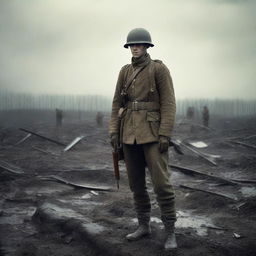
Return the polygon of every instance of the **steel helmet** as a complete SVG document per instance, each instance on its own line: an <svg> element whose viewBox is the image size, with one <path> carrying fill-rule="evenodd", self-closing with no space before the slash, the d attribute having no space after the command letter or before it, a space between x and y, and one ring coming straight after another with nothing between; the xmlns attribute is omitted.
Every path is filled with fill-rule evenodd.
<svg viewBox="0 0 256 256"><path fill-rule="evenodd" d="M123 46L126 48L131 45L134 44L146 44L152 47L155 45L153 44L152 43L150 34L146 29L142 28L136 28L132 30L131 30L128 35L127 37L127 41L125 45Z"/></svg>

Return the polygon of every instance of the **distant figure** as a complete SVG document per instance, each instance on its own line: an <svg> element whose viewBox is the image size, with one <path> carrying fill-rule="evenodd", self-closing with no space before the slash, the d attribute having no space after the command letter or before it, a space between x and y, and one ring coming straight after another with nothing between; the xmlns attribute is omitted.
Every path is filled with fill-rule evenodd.
<svg viewBox="0 0 256 256"><path fill-rule="evenodd" d="M104 115L100 112L97 112L96 118L96 122L98 126L102 127L103 125L103 119Z"/></svg>
<svg viewBox="0 0 256 256"><path fill-rule="evenodd" d="M207 127L208 127L209 123L209 110L207 106L204 106L203 109L202 113L203 125Z"/></svg>
<svg viewBox="0 0 256 256"><path fill-rule="evenodd" d="M187 108L187 119L191 119L190 120L194 118L194 114L195 112L194 107L191 107L191 106Z"/></svg>
<svg viewBox="0 0 256 256"><path fill-rule="evenodd" d="M57 127L61 127L62 126L63 112L61 109L56 108L55 112L56 110L56 125Z"/></svg>

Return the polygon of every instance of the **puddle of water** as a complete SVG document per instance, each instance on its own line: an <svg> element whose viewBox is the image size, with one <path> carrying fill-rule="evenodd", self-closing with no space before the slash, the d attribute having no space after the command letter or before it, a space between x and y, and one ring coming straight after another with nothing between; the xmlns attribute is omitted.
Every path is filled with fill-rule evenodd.
<svg viewBox="0 0 256 256"><path fill-rule="evenodd" d="M217 235L221 235L225 233L226 232L221 230L217 230L215 231Z"/></svg>
<svg viewBox="0 0 256 256"><path fill-rule="evenodd" d="M104 205L103 204L103 203L91 201L87 201L83 199L75 199L69 200L63 199L59 199L57 200L63 203L69 203L75 206L84 206L92 208L94 208L94 206Z"/></svg>
<svg viewBox="0 0 256 256"><path fill-rule="evenodd" d="M164 226L161 219L157 217L151 217L150 220L151 222L155 222L155 223L159 224L159 228L162 229L164 228ZM137 218L134 218L133 217L132 222L137 224L138 222Z"/></svg>
<svg viewBox="0 0 256 256"><path fill-rule="evenodd" d="M84 195L80 198L85 199L89 199L93 196L92 195L88 193Z"/></svg>
<svg viewBox="0 0 256 256"><path fill-rule="evenodd" d="M194 142L189 142L189 144L197 148L204 148L209 146L204 142L202 141L196 141Z"/></svg>
<svg viewBox="0 0 256 256"><path fill-rule="evenodd" d="M256 188L254 187L242 187L240 190L240 191L244 197L252 197L256 196Z"/></svg>
<svg viewBox="0 0 256 256"><path fill-rule="evenodd" d="M104 231L105 229L104 227L96 223L88 223L81 225L87 229L85 230L87 230L91 233L96 235Z"/></svg>
<svg viewBox="0 0 256 256"><path fill-rule="evenodd" d="M175 225L178 228L190 228L194 229L199 236L206 236L208 233L208 227L216 228L211 219L204 216L192 215L194 214L190 211L177 211L177 221Z"/></svg>
<svg viewBox="0 0 256 256"><path fill-rule="evenodd" d="M196 233L200 236L207 236L208 232L208 227L213 228L218 228L218 227L214 225L211 219L204 216L201 216L195 215L191 212L193 211L177 211L177 221L175 224L176 228L190 228L194 229ZM164 226L162 223L161 219L156 217L151 217L151 222L154 222L160 224L159 226L162 230ZM131 222L138 223L138 220L134 217ZM224 232L217 229L216 233L218 234L222 234Z"/></svg>

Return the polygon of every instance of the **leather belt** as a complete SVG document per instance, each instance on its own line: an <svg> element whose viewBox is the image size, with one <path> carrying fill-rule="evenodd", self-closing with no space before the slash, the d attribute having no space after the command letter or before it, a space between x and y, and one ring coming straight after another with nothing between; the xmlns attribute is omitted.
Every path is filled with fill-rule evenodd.
<svg viewBox="0 0 256 256"><path fill-rule="evenodd" d="M156 102L148 102L132 101L128 101L127 104L127 108L133 110L131 111L146 110L152 111L161 109L160 108L160 104Z"/></svg>

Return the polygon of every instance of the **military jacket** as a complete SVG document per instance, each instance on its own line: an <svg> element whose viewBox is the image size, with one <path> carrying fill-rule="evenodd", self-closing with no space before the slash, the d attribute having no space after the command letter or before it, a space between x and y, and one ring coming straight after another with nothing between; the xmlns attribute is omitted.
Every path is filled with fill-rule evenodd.
<svg viewBox="0 0 256 256"><path fill-rule="evenodd" d="M122 121L121 142L127 144L135 144L133 143L141 144L159 141L159 135L170 137L174 126L176 107L173 85L169 70L161 61L152 61L148 53L140 58L132 58L132 64L126 65L120 70L113 99L111 117L109 124L109 134L120 133L120 119L118 116L119 109L123 107L127 108L122 117ZM145 66L133 81L127 91L125 105L123 101L122 91L126 83L132 75L135 70L143 65ZM145 108L136 108L136 102L141 103L147 107ZM148 104L147 102L152 102Z"/></svg>

